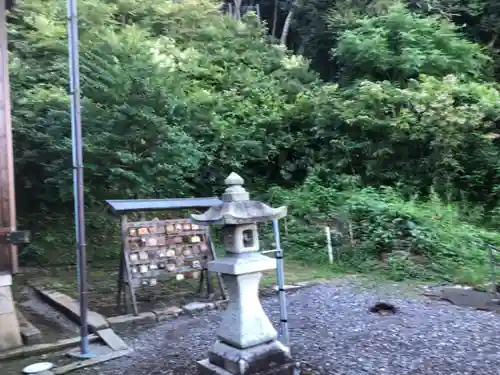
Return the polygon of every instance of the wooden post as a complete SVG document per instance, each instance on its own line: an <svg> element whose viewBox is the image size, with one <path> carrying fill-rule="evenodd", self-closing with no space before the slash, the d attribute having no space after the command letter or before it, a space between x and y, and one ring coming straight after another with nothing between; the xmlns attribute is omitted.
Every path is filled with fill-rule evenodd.
<svg viewBox="0 0 500 375"><path fill-rule="evenodd" d="M0 228L7 228L12 231L16 231L16 215L15 198L14 175L13 147L11 117L10 92L8 72L7 26L6 21L5 0L0 1L0 108ZM0 245L0 270L8 271L14 274L18 272L18 261L17 246L11 244L9 245Z"/></svg>
<svg viewBox="0 0 500 375"><path fill-rule="evenodd" d="M6 12L6 1L2 0L0 4L0 229L9 232L14 232L16 228L13 153L12 131L10 113L10 103L8 71L8 58ZM6 244L3 240L4 244L0 244L0 351L16 348L22 345L19 324L11 291L12 278L11 274L18 272L17 246L10 244Z"/></svg>
<svg viewBox="0 0 500 375"><path fill-rule="evenodd" d="M122 215L121 220L121 240L123 269L125 278L124 283L124 295L126 310L127 315L130 311L130 305L132 305L132 310L134 315L138 317L139 313L135 292L135 287L132 279L130 261L128 252L126 251L127 231L127 225L128 219L126 215Z"/></svg>

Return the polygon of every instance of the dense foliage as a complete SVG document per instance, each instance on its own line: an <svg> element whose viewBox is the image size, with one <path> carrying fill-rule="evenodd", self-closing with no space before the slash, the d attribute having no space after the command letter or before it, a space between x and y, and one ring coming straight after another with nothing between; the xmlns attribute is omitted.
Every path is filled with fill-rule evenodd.
<svg viewBox="0 0 500 375"><path fill-rule="evenodd" d="M328 225L334 230L333 242L337 268L364 271L383 271L396 280L401 280L409 277L427 280L440 279L470 283L484 282L488 274L488 260L485 249L488 244L500 244L500 236L498 232L487 230L463 219L460 208L455 205L445 204L433 193L426 203L415 198L406 200L392 188L375 189L371 188L346 188L349 184L337 183L327 187L322 185L316 176L312 176L301 186L291 190L276 187L271 190L271 200L289 205L291 216L287 221L287 234L284 238L284 248L293 248L292 257L327 262L326 241L323 226Z"/></svg>
<svg viewBox="0 0 500 375"><path fill-rule="evenodd" d="M393 186L399 183L405 192L427 194L432 187L444 197L463 198L479 201L496 202L498 198L497 186L500 182L498 172L499 164L498 149L488 137L500 112L500 97L496 89L489 85L464 81L452 75L442 77L422 76L418 79L408 81L406 87L401 88L388 81L361 81L353 88L341 90L336 86L323 86L320 93L313 93L316 110L313 114L315 129L316 162L329 174L335 173L352 174L361 177L363 185L386 185Z"/></svg>
<svg viewBox="0 0 500 375"><path fill-rule="evenodd" d="M241 22L221 13L219 4L196 0L177 2L124 0L79 0L80 44L86 197L91 256L96 260L116 257L116 221L102 214L105 199L218 195L223 177L233 170L245 177L255 196L286 203L292 208L286 244L292 255L303 260L324 251L322 224L336 219L349 224L351 240L340 245L356 249L343 252L341 262L362 269L381 264L399 277L436 277L445 273L454 278L460 273L484 276L484 243L500 243L493 217L500 213L500 153L499 134L500 99L495 78L497 73L495 7L487 2L464 4L365 0L266 1L261 4L261 18L268 21L269 27L250 12ZM10 57L17 184L21 223L35 232L35 241L23 252L24 259L71 261L72 240L71 215L73 207L65 0L25 0L17 4L9 18ZM400 243L409 244L404 257L393 256ZM401 225L410 221L415 227L410 232ZM460 27L464 20L476 20L465 29Z"/></svg>
<svg viewBox="0 0 500 375"><path fill-rule="evenodd" d="M297 129L290 129L286 115L295 104L296 96L317 79L305 64L266 44L264 30L252 23L241 24L222 16L212 4L168 5L163 2L150 3L142 16L134 9L131 15L117 4L101 2L84 2L80 8L82 22L80 40L86 172L89 204L101 203L105 198L146 197L162 197L210 193L210 183L218 181L231 170L249 166L248 175L256 174L279 183L290 159L300 159L300 154L290 155L296 144L302 142ZM13 97L18 176L31 176L21 187L23 196L31 198L30 209L39 208L41 203L51 209L72 201L70 157L71 147L66 72L65 0L56 0L52 8L39 1L26 1L14 14L11 35Z"/></svg>

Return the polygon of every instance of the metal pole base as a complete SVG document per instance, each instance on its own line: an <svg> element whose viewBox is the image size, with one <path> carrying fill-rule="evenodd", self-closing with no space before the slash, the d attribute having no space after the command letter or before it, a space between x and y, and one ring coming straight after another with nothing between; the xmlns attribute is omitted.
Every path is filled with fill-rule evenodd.
<svg viewBox="0 0 500 375"><path fill-rule="evenodd" d="M96 357L96 354L91 352L86 353L82 353L80 349L76 349L67 353L71 358L78 359L88 359Z"/></svg>

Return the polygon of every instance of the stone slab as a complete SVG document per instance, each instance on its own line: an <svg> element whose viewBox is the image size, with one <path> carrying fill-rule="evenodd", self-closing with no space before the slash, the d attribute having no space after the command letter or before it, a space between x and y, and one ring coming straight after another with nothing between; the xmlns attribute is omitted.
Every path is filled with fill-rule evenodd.
<svg viewBox="0 0 500 375"><path fill-rule="evenodd" d="M42 342L42 335L41 331L28 321L18 309L17 313L20 327L20 331L23 343L26 345L31 345L38 344Z"/></svg>
<svg viewBox="0 0 500 375"><path fill-rule="evenodd" d="M239 349L228 345L218 340L208 353L208 358L211 364L224 369L234 375L247 375L264 373L292 362L290 350L277 340L272 342L246 349Z"/></svg>
<svg viewBox="0 0 500 375"><path fill-rule="evenodd" d="M125 350L129 348L127 344L126 344L111 328L104 329L97 332L98 336L113 350L116 351Z"/></svg>
<svg viewBox="0 0 500 375"><path fill-rule="evenodd" d="M154 322L158 319L154 312L145 312L136 316L132 314L116 316L115 317L111 317L107 319L108 323L112 326L116 326L129 324L149 321Z"/></svg>
<svg viewBox="0 0 500 375"><path fill-rule="evenodd" d="M195 301L197 302L192 302L185 305L184 305L182 309L186 312L190 313L194 313L194 312L206 310L215 308L215 304L213 303L209 303L201 302Z"/></svg>
<svg viewBox="0 0 500 375"><path fill-rule="evenodd" d="M153 310L154 315L155 314L157 321L161 321L177 317L183 313L184 311L181 307L175 306L171 306L169 307Z"/></svg>
<svg viewBox="0 0 500 375"><path fill-rule="evenodd" d="M15 310L10 284L5 286L0 286L0 352L17 348L22 346L22 339L17 315Z"/></svg>
<svg viewBox="0 0 500 375"><path fill-rule="evenodd" d="M79 324L81 323L80 314L80 305L76 300L62 293L55 291L42 289L38 287L34 287L35 291L47 302ZM89 330L94 333L101 329L108 328L109 324L103 316L89 309L87 313Z"/></svg>

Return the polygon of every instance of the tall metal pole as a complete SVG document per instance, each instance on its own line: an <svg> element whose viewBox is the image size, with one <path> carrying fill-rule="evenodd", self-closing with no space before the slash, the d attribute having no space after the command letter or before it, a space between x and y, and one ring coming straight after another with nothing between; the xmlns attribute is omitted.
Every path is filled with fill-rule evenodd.
<svg viewBox="0 0 500 375"><path fill-rule="evenodd" d="M88 301L87 288L86 252L84 215L83 162L80 91L79 68L78 33L77 14L77 7L76 0L67 0L68 36L69 65L71 110L72 138L73 173L75 212L75 225L77 249L77 259L78 289L80 297L80 317L81 325L80 329L81 339L81 350L80 357L89 357L88 344L88 334L87 311Z"/></svg>
<svg viewBox="0 0 500 375"><path fill-rule="evenodd" d="M284 267L283 254L280 243L280 239L279 224L277 219L272 221L276 247L277 272L278 286L279 297L280 313L280 340L282 344L288 347L290 346L289 331L287 315L286 296L285 292L284 271Z"/></svg>

